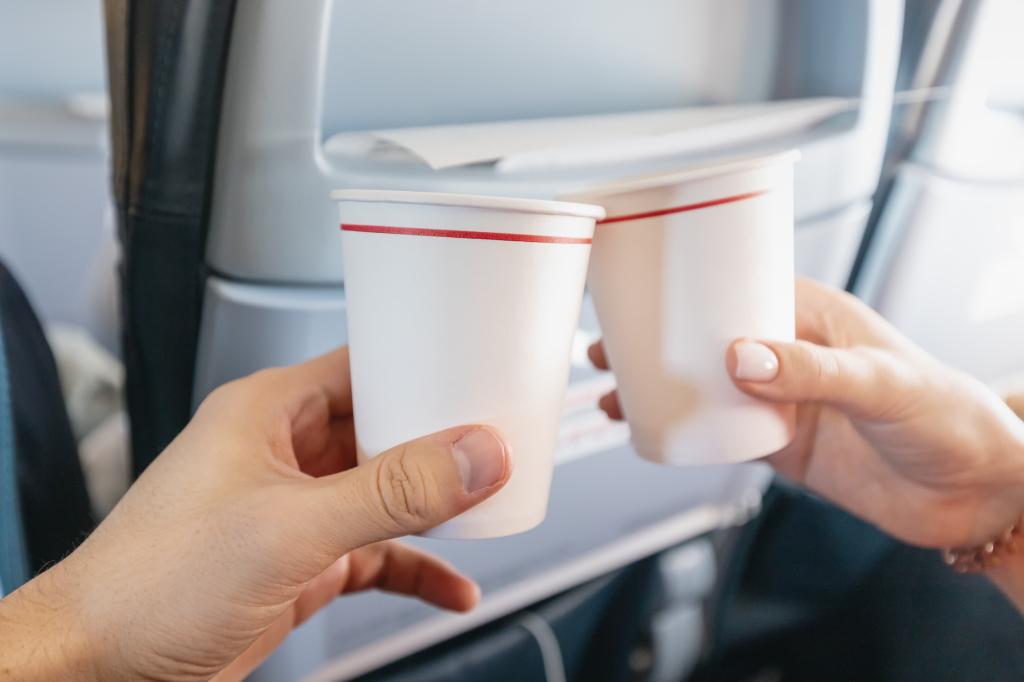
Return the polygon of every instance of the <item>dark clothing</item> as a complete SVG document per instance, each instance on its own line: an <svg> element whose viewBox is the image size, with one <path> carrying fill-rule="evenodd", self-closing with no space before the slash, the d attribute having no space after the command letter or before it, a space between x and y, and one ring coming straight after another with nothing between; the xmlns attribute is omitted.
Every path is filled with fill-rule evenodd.
<svg viewBox="0 0 1024 682"><path fill-rule="evenodd" d="M964 682L975 680L1006 682L1024 680L1024 619L987 577L957 575L943 564L938 551L906 546L827 503L786 486L774 486L761 517L747 529L751 547L733 563L738 585L718 604L715 646L695 682L761 681L802 682Z"/></svg>
<svg viewBox="0 0 1024 682"><path fill-rule="evenodd" d="M56 366L42 328L25 295L8 270L0 263L0 307L14 436L14 464L29 577L67 554L94 526L87 492L69 419L64 405ZM9 592L17 586L4 583L4 589Z"/></svg>

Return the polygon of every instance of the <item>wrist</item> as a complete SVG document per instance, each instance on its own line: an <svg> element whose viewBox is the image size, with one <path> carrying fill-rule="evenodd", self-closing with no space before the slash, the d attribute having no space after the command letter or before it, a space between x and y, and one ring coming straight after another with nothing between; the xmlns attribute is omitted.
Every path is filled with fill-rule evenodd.
<svg viewBox="0 0 1024 682"><path fill-rule="evenodd" d="M74 592L65 583L63 573L59 564L33 579L0 601L0 641L4 642L0 650L0 672L16 680L80 679L85 680L100 679L96 650L88 640L87 630L75 607Z"/></svg>
<svg viewBox="0 0 1024 682"><path fill-rule="evenodd" d="M981 545L995 541L1012 525L1019 525L1024 514L1024 424L1001 403L996 414L1000 419L988 422L988 442L984 452L990 453L977 464L978 470L984 472L984 483L978 487L974 518L976 523L967 546Z"/></svg>
<svg viewBox="0 0 1024 682"><path fill-rule="evenodd" d="M1016 551L1000 558L998 563L988 568L986 573L995 585L1014 603L1018 610L1024 613L1024 544L1017 542ZM1003 496L1020 504L1020 513L1024 513L1024 462L1024 428L1021 428L1021 415L1017 413L1008 425L1007 449L1010 454L1010 461L1019 463L1009 471L1001 485Z"/></svg>

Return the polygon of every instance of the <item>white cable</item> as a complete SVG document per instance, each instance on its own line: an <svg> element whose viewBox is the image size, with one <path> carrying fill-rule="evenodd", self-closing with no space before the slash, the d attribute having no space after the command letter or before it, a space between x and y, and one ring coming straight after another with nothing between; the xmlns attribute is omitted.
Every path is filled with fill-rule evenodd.
<svg viewBox="0 0 1024 682"><path fill-rule="evenodd" d="M545 674L546 682L566 682L566 674L559 641L551 626L545 619L531 611L524 611L518 619L518 623L533 636L537 643L541 653Z"/></svg>

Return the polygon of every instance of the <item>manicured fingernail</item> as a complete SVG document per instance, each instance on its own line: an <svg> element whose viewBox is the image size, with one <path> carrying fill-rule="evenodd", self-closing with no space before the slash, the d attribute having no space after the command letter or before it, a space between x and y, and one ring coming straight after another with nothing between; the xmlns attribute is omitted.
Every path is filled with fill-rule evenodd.
<svg viewBox="0 0 1024 682"><path fill-rule="evenodd" d="M619 404L617 395L614 391L600 397L598 403L599 408L606 413L609 418L613 420L622 420L621 408Z"/></svg>
<svg viewBox="0 0 1024 682"><path fill-rule="evenodd" d="M472 493L489 487L501 480L505 473L506 465L506 451L503 442L491 431L480 428L465 433L453 445L453 454L461 475L464 488L467 492Z"/></svg>
<svg viewBox="0 0 1024 682"><path fill-rule="evenodd" d="M779 368L779 361L774 352L766 345L752 341L744 341L733 345L736 360L734 372L735 379L756 382L770 382L776 378Z"/></svg>

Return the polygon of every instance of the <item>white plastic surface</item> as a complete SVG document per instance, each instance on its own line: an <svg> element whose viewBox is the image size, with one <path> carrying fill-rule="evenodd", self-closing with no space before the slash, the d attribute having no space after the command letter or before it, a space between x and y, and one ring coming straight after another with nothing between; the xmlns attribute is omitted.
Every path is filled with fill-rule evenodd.
<svg viewBox="0 0 1024 682"><path fill-rule="evenodd" d="M0 0L0 101L24 99L50 103L59 102L73 92L99 92L105 89L106 73L102 2L97 1L67 0Z"/></svg>
<svg viewBox="0 0 1024 682"><path fill-rule="evenodd" d="M568 377L572 341L580 310L595 215L602 214L596 207L578 207L592 216L516 212L498 207L439 205L436 201L455 202L452 197L427 197L423 204L343 200L339 202L343 233L351 367L357 446L361 461L411 439L463 424L488 424L503 434L516 460L512 477L502 490L478 506L430 532L433 537L491 537L524 531L540 523L546 510L560 415ZM555 204L551 211L572 212L573 204ZM394 230L421 230L415 235Z"/></svg>
<svg viewBox="0 0 1024 682"><path fill-rule="evenodd" d="M106 224L110 208L109 171L104 120L85 120L68 112L62 104L0 104L0 257L12 269L43 319L84 326L94 334L108 340L116 335L116 326L103 314L107 311L94 295L98 290L110 291L115 276L110 256L115 238L112 225Z"/></svg>
<svg viewBox="0 0 1024 682"><path fill-rule="evenodd" d="M616 0L522 0L482 5L464 0L432 0L428 4L401 0L338 0L335 4L327 46L324 128L329 135L340 131L573 115L683 106L699 102L760 100L773 96L773 78L781 60L785 18L776 1L750 0L644 0L642 8ZM713 68L716 78L706 77Z"/></svg>
<svg viewBox="0 0 1024 682"><path fill-rule="evenodd" d="M1019 0L989 0L965 5L959 9L970 16L953 36L936 76L950 87L950 98L924 107L923 124L911 158L918 164L931 167L941 174L969 181L1024 181L1024 78L1024 53L1020 41L1020 28L1024 23L1024 3Z"/></svg>
<svg viewBox="0 0 1024 682"><path fill-rule="evenodd" d="M389 6L341 4L332 22L329 0L290 3L250 0L238 7L229 60L207 260L216 271L241 279L296 283L337 283L342 280L341 255L333 246L336 222L327 194L334 187L379 187L550 198L599 177L613 178L627 169L600 168L558 177L528 175L511 179L497 177L490 165L435 173L424 166L325 155L321 145L328 34L344 25L346 12L356 12L353 21L386 16ZM715 41L685 42L696 53L690 63L706 65L694 71L706 89L674 104L824 95L866 98L859 113L795 139L775 139L745 146L746 151L800 147L805 157L797 172L797 216L803 218L833 211L871 195L876 185L888 126L892 89L899 49L902 4L888 0L865 0L826 10L814 2L778 3L767 15L764 2L718 9L723 3L689 5L678 26L722 26ZM610 111L621 107L649 108L658 101L640 96L629 76L662 59L667 68L680 61L672 53L684 42L667 40L644 43L655 55L639 50L628 53L635 61L610 72L610 85L550 109L533 102L530 110L516 110L507 99L500 109L479 112L479 120ZM349 102L386 87L397 92L392 101L402 102L404 89L413 94L425 81L416 61L370 60L377 70L352 80ZM499 76L541 95L539 101L555 101L565 89L555 70L526 68L520 51L487 56ZM463 14L458 23L417 24L417 30L436 29L450 41L493 42L494 30L504 35L507 27L484 14ZM790 62L774 63L770 41L749 43L766 25L788 31ZM544 13L553 24L570 19L577 26L584 2L545 3ZM461 109L414 121L382 111L373 126L451 121ZM565 50L565 43L547 32L536 32L534 51ZM438 89L413 97L419 107L452 105L459 98L437 97ZM670 93L691 77L663 77L651 92ZM579 48L603 53L607 44L590 36ZM332 64L330 70L370 68L363 58L344 65ZM658 31L659 13L636 13ZM615 92L634 92L629 103L612 99ZM371 21L379 36L394 32ZM346 106L344 97L332 97L332 106ZM734 155L745 149L722 149L721 154ZM693 159L675 159L676 167Z"/></svg>
<svg viewBox="0 0 1024 682"><path fill-rule="evenodd" d="M995 381L1024 371L1024 221L1024 182L985 183L950 180L913 164L902 168L869 261L858 293L907 335L943 361L970 372L984 381Z"/></svg>
<svg viewBox="0 0 1024 682"><path fill-rule="evenodd" d="M195 408L213 389L224 383L268 367L289 365L304 361L344 344L347 339L344 291L339 287L303 287L257 286L235 283L211 276L207 281L194 382L193 403Z"/></svg>
<svg viewBox="0 0 1024 682"><path fill-rule="evenodd" d="M794 233L795 269L798 275L812 278L838 288L845 288L861 243L872 205L870 201L863 201L817 218L799 223Z"/></svg>
<svg viewBox="0 0 1024 682"><path fill-rule="evenodd" d="M783 448L795 432L794 408L757 401L737 390L725 371L724 360L730 341L742 337L784 340L794 339L793 155L782 155L601 188L572 198L604 204L609 217L596 228L588 284L604 335L605 350L618 382L620 403L631 428L633 445L643 457L664 464L724 463L753 459Z"/></svg>

